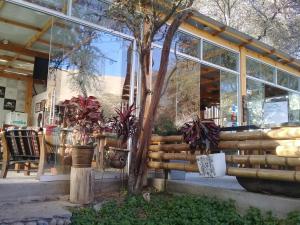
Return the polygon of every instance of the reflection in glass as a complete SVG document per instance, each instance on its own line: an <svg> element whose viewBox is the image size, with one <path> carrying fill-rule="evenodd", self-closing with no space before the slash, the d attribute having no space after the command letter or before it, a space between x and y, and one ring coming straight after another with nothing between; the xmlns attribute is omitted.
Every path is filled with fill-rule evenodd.
<svg viewBox="0 0 300 225"><path fill-rule="evenodd" d="M106 27L115 30L129 34L130 34L128 28L126 28L125 24L112 19L108 16L109 5L110 5L107 1L97 0L73 0L72 7L72 16L74 16L87 21Z"/></svg>
<svg viewBox="0 0 300 225"><path fill-rule="evenodd" d="M66 13L67 9L67 0L24 0L31 3L37 4L44 7L61 12Z"/></svg>
<svg viewBox="0 0 300 225"><path fill-rule="evenodd" d="M162 135L169 135L177 133L177 128L192 118L199 113L200 105L199 107L200 102L199 79L200 64L187 59L170 54L168 67L168 71L162 93L155 121L155 133ZM153 70L152 84L154 85L159 67L161 53L161 49L157 48L154 48L153 53L153 65L152 72Z"/></svg>
<svg viewBox="0 0 300 225"><path fill-rule="evenodd" d="M176 49L176 51L195 57L200 58L201 44L200 38L198 38L194 36L181 31L177 31L173 38L171 47L172 49ZM164 24L157 33L154 38L155 43L161 45L163 45L163 43L168 26Z"/></svg>
<svg viewBox="0 0 300 225"><path fill-rule="evenodd" d="M237 93L238 91L238 79L237 75L232 73L221 71L220 72L220 98L221 126L226 127L235 126L237 125L238 103Z"/></svg>
<svg viewBox="0 0 300 225"><path fill-rule="evenodd" d="M277 70L277 84L291 89L294 90L298 91L299 89L299 78L296 77L286 72L279 70Z"/></svg>
<svg viewBox="0 0 300 225"><path fill-rule="evenodd" d="M247 74L248 76L252 76L269 82L275 83L275 75L276 71L275 67L273 67L250 58L247 58L246 62Z"/></svg>
<svg viewBox="0 0 300 225"><path fill-rule="evenodd" d="M289 122L300 122L300 94L291 92L289 92L289 117Z"/></svg>
<svg viewBox="0 0 300 225"><path fill-rule="evenodd" d="M127 101L129 98L129 87L131 68L131 56L132 42L107 33L97 31L84 26L70 23L64 21L64 26L60 26L54 25L51 34L53 40L60 43L65 47L64 49L53 46L51 53L51 69L55 74L60 73L59 79L64 86L57 85L56 90L59 94L57 101L61 101L70 98L75 95L82 94L93 95L100 98L105 115L109 115L113 113L114 109L122 100Z"/></svg>
<svg viewBox="0 0 300 225"><path fill-rule="evenodd" d="M221 66L225 67L232 70L238 71L238 54L230 51L226 49L215 45L206 41L203 41L203 60Z"/></svg>
<svg viewBox="0 0 300 225"><path fill-rule="evenodd" d="M260 82L249 79L247 79L247 108L248 124L250 125L254 125L261 126L263 123L263 106L265 95L265 91L264 84Z"/></svg>
<svg viewBox="0 0 300 225"><path fill-rule="evenodd" d="M49 31L44 38L50 41L51 45L48 84L47 90L48 104L48 123L57 125L63 123L63 110L57 106L60 102L78 95L92 95L98 98L105 116L110 117L115 114L115 107L119 108L121 104L127 104L130 96L130 80L132 65L132 42L113 35L108 33L98 31L88 27L57 19ZM56 170L56 173L64 173L69 171L70 161L70 149L62 149L56 146L52 149L53 153L53 162L50 166ZM64 139L64 143L72 143L72 133L69 131Z"/></svg>

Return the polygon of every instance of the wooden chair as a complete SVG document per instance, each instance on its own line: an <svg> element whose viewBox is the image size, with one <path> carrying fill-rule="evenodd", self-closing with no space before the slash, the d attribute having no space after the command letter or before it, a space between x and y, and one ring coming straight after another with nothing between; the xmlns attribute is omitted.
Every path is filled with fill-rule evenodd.
<svg viewBox="0 0 300 225"><path fill-rule="evenodd" d="M44 140L43 134L37 132L33 130L19 129L14 129L12 130L4 131L2 134L3 159L2 164L2 168L0 176L2 178L6 178L9 166L10 165L15 164L16 166L15 168L18 172L21 168L21 165L24 165L24 175L30 175L31 164L39 164L38 175L42 173L45 161Z"/></svg>

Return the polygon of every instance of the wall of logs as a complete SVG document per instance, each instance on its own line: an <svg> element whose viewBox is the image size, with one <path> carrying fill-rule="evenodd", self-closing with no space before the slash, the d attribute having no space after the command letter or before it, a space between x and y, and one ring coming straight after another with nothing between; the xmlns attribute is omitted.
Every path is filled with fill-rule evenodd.
<svg viewBox="0 0 300 225"><path fill-rule="evenodd" d="M300 182L300 127L285 127L274 129L239 132L221 132L220 136L220 140L217 151L222 151L226 153L227 175L235 176L273 180L282 181ZM149 146L148 153L149 160L148 167L153 169L174 170L180 170L188 172L198 172L198 168L196 162L196 155L202 153L199 151L195 154L191 154L188 144L183 143L182 136L159 136L153 135L151 140L152 144ZM183 160L184 163L172 162L172 160Z"/></svg>

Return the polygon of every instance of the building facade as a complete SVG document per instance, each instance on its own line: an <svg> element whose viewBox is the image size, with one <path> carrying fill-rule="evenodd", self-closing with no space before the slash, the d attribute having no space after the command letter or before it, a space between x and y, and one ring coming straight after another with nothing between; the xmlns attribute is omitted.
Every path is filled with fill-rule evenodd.
<svg viewBox="0 0 300 225"><path fill-rule="evenodd" d="M113 108L125 102L139 106L140 78L138 59L135 40L128 29L123 25L106 17L105 12L109 6L107 1L79 0L8 0L0 2L0 92L0 106L1 114L0 123L5 124L5 116L11 109L6 107L8 100L16 104L13 110L28 113L30 124L39 125L39 114L43 115L44 124L56 122L59 111L55 106L61 101L81 93L81 89L74 82L73 76L79 79L90 77L85 87L88 93L98 97L107 116L114 113ZM205 119L212 119L223 128L241 125L254 125L261 127L273 125L296 124L300 122L300 61L231 28L217 22L199 13L180 27L173 41L167 75L156 119L154 132L163 135L173 134L180 125L197 115ZM152 59L151 78L154 83L159 66L162 43L159 33L151 53ZM46 76L42 73L46 64L47 69Z"/></svg>

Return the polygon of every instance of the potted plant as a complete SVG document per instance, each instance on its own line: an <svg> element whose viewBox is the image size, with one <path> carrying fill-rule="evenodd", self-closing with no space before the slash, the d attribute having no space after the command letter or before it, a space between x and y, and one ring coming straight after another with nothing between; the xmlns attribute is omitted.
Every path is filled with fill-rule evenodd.
<svg viewBox="0 0 300 225"><path fill-rule="evenodd" d="M116 108L115 111L117 115L111 119L108 127L115 133L117 134L118 142L118 147L110 147L107 151L106 157L107 163L110 167L115 168L122 169L126 166L128 153L127 144L128 139L135 134L137 125L137 120L135 114L134 116L135 109L134 105L127 105L124 107Z"/></svg>
<svg viewBox="0 0 300 225"><path fill-rule="evenodd" d="M62 104L64 108L64 120L68 127L73 127L72 144L72 166L79 168L91 167L92 160L94 151L94 139L92 134L97 131L102 131L104 122L104 118L99 101L93 96L86 97L78 96L79 97L74 97L69 100L65 100Z"/></svg>
<svg viewBox="0 0 300 225"><path fill-rule="evenodd" d="M221 176L225 175L226 170L225 153L208 154L210 150L217 148L219 141L220 127L215 124L213 120L202 120L198 117L191 121L184 124L180 129L183 136L183 140L189 145L191 150L191 154L194 154L197 149L203 151L204 151L204 155L196 155L197 162L199 169L200 174L206 177L210 177Z"/></svg>

